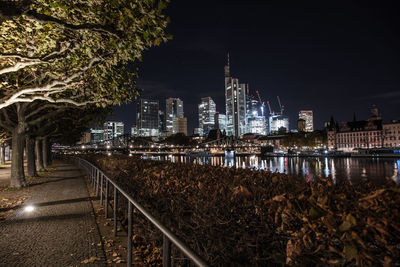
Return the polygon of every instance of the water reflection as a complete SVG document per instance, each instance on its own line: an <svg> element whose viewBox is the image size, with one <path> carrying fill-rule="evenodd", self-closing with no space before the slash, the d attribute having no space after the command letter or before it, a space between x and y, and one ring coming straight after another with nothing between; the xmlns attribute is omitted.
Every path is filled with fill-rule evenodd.
<svg viewBox="0 0 400 267"><path fill-rule="evenodd" d="M158 156L157 160L167 160L173 162L191 162L197 164L209 164L216 166L243 168L249 168L259 170L267 170L267 171L301 175L308 181L313 181L316 176L331 177L335 184L337 179L358 180L365 178L372 180L378 183L387 179L391 179L400 184L400 174L399 170L400 164L400 159L354 158L297 158L279 157L263 158L256 156L234 156L234 155L206 157L198 157L176 156L168 155L170 156Z"/></svg>

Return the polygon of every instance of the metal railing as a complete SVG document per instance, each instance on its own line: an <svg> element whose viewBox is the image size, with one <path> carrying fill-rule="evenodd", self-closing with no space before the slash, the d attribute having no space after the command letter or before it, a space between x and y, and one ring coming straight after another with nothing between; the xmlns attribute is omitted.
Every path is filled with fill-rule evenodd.
<svg viewBox="0 0 400 267"><path fill-rule="evenodd" d="M180 251L197 266L208 266L208 264L199 256L194 252L164 225L150 214L150 212L143 207L113 181L108 177L98 168L84 159L77 157L71 157L81 168L85 170L92 184L97 196L100 194L100 204L103 205L103 197L105 201L105 217L108 218L109 195L110 185L111 183L114 188L113 218L114 224L114 236L117 236L117 218L118 196L120 195L126 198L128 202L128 235L127 262L127 266L132 266L132 247L133 225L133 207L140 211L145 217L149 221L163 233L163 257L162 262L165 267L171 267L171 243L173 243L178 249Z"/></svg>

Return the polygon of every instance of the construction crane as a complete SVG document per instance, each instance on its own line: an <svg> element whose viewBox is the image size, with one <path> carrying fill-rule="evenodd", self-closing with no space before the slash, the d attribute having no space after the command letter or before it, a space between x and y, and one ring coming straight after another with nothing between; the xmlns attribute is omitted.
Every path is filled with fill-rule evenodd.
<svg viewBox="0 0 400 267"><path fill-rule="evenodd" d="M280 111L281 115L283 115L284 107L285 106L281 105L280 97L278 96L277 95L278 103L279 103Z"/></svg>
<svg viewBox="0 0 400 267"><path fill-rule="evenodd" d="M262 101L258 90L256 90L257 95L261 106L261 111L263 118L264 116L264 111L265 103Z"/></svg>
<svg viewBox="0 0 400 267"><path fill-rule="evenodd" d="M269 113L271 116L272 112L271 107L269 101L266 101L269 109Z"/></svg>

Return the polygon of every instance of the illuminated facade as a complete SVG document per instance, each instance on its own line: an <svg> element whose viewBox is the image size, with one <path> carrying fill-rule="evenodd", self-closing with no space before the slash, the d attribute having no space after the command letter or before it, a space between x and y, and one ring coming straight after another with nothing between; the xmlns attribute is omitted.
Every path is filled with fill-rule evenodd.
<svg viewBox="0 0 400 267"><path fill-rule="evenodd" d="M187 118L185 117L183 118L174 118L173 121L173 134L182 133L185 135L187 135Z"/></svg>
<svg viewBox="0 0 400 267"><path fill-rule="evenodd" d="M214 129L219 129L223 134L224 130L226 134L226 116L225 114L221 114L218 112L216 112L214 122L215 120L215 124Z"/></svg>
<svg viewBox="0 0 400 267"><path fill-rule="evenodd" d="M305 132L312 132L314 131L313 122L313 111L311 110L300 110L299 113L299 119L301 119L305 120Z"/></svg>
<svg viewBox="0 0 400 267"><path fill-rule="evenodd" d="M233 78L230 76L229 53L228 55L227 65L225 67L225 89L226 111L226 134L229 136L233 136L238 137L242 135L246 132L246 91L249 85L245 84L239 84L239 80L237 78Z"/></svg>
<svg viewBox="0 0 400 267"><path fill-rule="evenodd" d="M269 134L272 134L280 132L284 133L289 131L289 119L287 116L279 114L271 114L269 117L269 121L268 126Z"/></svg>
<svg viewBox="0 0 400 267"><path fill-rule="evenodd" d="M137 135L147 137L155 136L159 136L159 100L154 100L140 99L137 105L137 121L136 125L137 129Z"/></svg>
<svg viewBox="0 0 400 267"><path fill-rule="evenodd" d="M169 135L173 133L173 124L174 118L183 118L184 113L183 110L183 101L178 98L169 98L167 99L166 100L166 119L165 117L166 123L166 130Z"/></svg>
<svg viewBox="0 0 400 267"><path fill-rule="evenodd" d="M199 128L203 128L203 135L208 135L209 131L213 129L215 124L214 118L216 113L216 107L215 103L212 99L211 97L203 97L205 98L201 98L201 102L198 106L199 112Z"/></svg>
<svg viewBox="0 0 400 267"><path fill-rule="evenodd" d="M103 140L105 141L110 140L114 138L124 134L124 124L123 122L109 121L103 124Z"/></svg>

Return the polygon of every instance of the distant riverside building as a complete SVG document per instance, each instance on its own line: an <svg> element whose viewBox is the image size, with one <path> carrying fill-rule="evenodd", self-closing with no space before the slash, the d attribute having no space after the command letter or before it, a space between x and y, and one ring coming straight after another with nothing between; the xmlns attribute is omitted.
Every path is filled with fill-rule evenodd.
<svg viewBox="0 0 400 267"><path fill-rule="evenodd" d="M314 131L313 122L313 111L311 110L300 110L299 113L299 119L301 119L305 120L306 123L305 128L305 132L312 132Z"/></svg>
<svg viewBox="0 0 400 267"><path fill-rule="evenodd" d="M174 118L183 118L184 113L183 110L183 101L178 98L169 98L167 99L166 100L166 130L168 134L172 134L173 132L173 122Z"/></svg>
<svg viewBox="0 0 400 267"><path fill-rule="evenodd" d="M174 118L173 121L173 134L182 133L185 135L187 135L187 118L185 117L183 118Z"/></svg>
<svg viewBox="0 0 400 267"><path fill-rule="evenodd" d="M303 119L298 119L297 122L297 131L300 132L306 132L306 121Z"/></svg>
<svg viewBox="0 0 400 267"><path fill-rule="evenodd" d="M269 134L280 133L289 132L289 119L287 116L279 114L271 114L269 117L269 121L268 126Z"/></svg>
<svg viewBox="0 0 400 267"><path fill-rule="evenodd" d="M331 122L327 124L328 146L329 149L335 149L347 152L351 152L359 148L383 148L385 137L383 129L384 125L376 107L371 108L371 117L367 120L363 120L359 121L354 118L353 121L347 122L343 121L340 125L331 118ZM393 125L387 124L384 129L392 129Z"/></svg>
<svg viewBox="0 0 400 267"><path fill-rule="evenodd" d="M226 116L225 114L221 114L217 112L216 111L214 118L215 126L214 124L214 129L219 129L221 132L222 134L225 130L226 133Z"/></svg>
<svg viewBox="0 0 400 267"><path fill-rule="evenodd" d="M227 63L224 69L225 71L225 89L226 111L226 119L227 123L226 128L226 132L228 136L233 136L238 137L244 134L246 130L246 93L248 86L247 84L239 84L239 79L231 77L230 72L229 54L228 53Z"/></svg>
<svg viewBox="0 0 400 267"><path fill-rule="evenodd" d="M159 101L157 100L139 99L137 106L137 121L136 119L137 135L140 136L148 137L155 136L159 136Z"/></svg>
<svg viewBox="0 0 400 267"><path fill-rule="evenodd" d="M199 128L203 128L203 135L208 135L209 131L213 129L214 129L215 123L214 119L215 119L216 108L216 104L215 103L212 99L211 97L203 97L205 98L201 98L201 102L198 106L199 118Z"/></svg>
<svg viewBox="0 0 400 267"><path fill-rule="evenodd" d="M103 140L106 141L115 138L124 134L124 123L122 122L113 121L109 121L105 123L104 122L103 128L104 132L103 133Z"/></svg>
<svg viewBox="0 0 400 267"><path fill-rule="evenodd" d="M398 121L393 121L389 123L383 124L383 136L384 134L383 146L386 148L400 148L400 121L396 120Z"/></svg>

